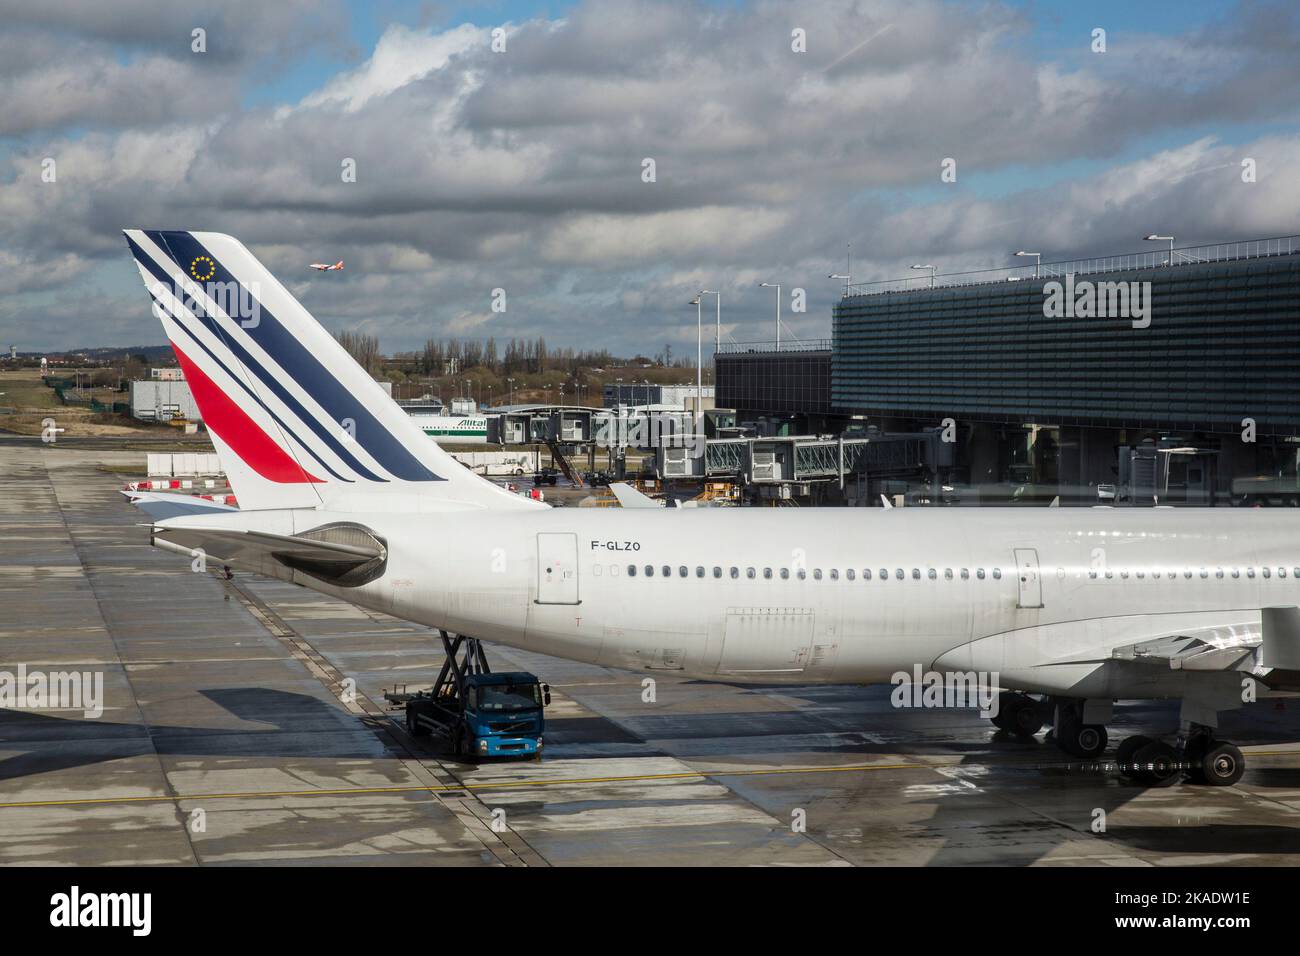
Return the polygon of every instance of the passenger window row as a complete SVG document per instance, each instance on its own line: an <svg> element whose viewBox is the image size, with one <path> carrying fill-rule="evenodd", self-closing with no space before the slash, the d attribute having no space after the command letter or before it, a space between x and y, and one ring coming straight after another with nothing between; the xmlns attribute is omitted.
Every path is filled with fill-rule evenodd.
<svg viewBox="0 0 1300 956"><path fill-rule="evenodd" d="M861 570L832 568L825 571L820 568L809 569L738 567L712 566L711 570L703 566L695 566L693 571L686 565L677 566L676 570L670 565L661 566L628 564L626 568L626 576L663 577L687 577L722 579L773 579L822 580L874 580L887 581L892 576L889 568L881 568L877 571L867 568ZM926 569L912 568L909 575L913 580L921 580L923 575L929 580L938 580L941 571L934 568ZM963 580L971 579L971 569L963 568L956 572L950 567L942 570L943 579L951 581L958 576ZM982 580L989 576L996 580L1002 578L1002 568L989 569L977 568L973 571L975 579ZM892 573L893 578L901 581L909 577L907 569L895 568ZM618 565L610 565L610 576L617 576ZM593 566L593 573L600 577L602 565Z"/></svg>
<svg viewBox="0 0 1300 956"><path fill-rule="evenodd" d="M1180 574L1185 579L1190 579L1196 576L1202 579L1209 579L1211 570L1203 566L1198 569L1187 568L1177 569L1129 569L1100 571L1096 569L1089 570L1089 578L1094 579L1127 579L1131 577L1142 579L1148 576L1153 579L1159 579L1163 576L1171 580L1177 579ZM1288 569L1284 567L1263 567L1258 569L1258 575L1267 579L1275 576L1282 579L1288 578ZM1236 567L1228 569L1218 567L1213 570L1213 576L1218 579L1229 577L1236 579L1243 577L1243 569ZM1257 569L1251 566L1244 568L1244 576L1249 579L1257 577ZM1300 567L1289 569L1292 577L1300 581Z"/></svg>

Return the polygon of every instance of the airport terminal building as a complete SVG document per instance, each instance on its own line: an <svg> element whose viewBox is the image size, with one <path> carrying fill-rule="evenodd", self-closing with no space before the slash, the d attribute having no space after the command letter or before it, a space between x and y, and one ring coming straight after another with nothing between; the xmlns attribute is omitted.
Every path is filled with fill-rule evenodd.
<svg viewBox="0 0 1300 956"><path fill-rule="evenodd" d="M826 408L842 427L858 419L887 431L913 432L952 420L958 440L957 467L939 480L975 484L1028 483L1062 495L1062 501L1097 501L1098 485L1136 503L1209 503L1274 494L1296 498L1300 417L1300 238L1291 237L1043 265L1019 269L850 287L834 309L832 341L825 352L830 384L824 399L807 401L807 419L815 425ZM789 401L770 402L745 372L761 363L775 381L808 380L799 370L809 358L798 351L751 346L718 361L719 405L788 413Z"/></svg>

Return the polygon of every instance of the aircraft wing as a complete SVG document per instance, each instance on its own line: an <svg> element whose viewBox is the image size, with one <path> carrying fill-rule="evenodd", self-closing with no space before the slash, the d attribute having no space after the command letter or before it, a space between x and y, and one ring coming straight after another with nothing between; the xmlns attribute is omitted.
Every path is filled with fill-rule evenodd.
<svg viewBox="0 0 1300 956"><path fill-rule="evenodd" d="M614 482L609 486L622 508L659 508L665 506L660 502L651 498L625 482Z"/></svg>
<svg viewBox="0 0 1300 956"><path fill-rule="evenodd" d="M1161 635L1112 649L1112 660L1193 672L1237 671L1254 676L1274 690L1300 690L1300 608L1287 606L1262 609L1260 621L1228 626L1216 626Z"/></svg>
<svg viewBox="0 0 1300 956"><path fill-rule="evenodd" d="M182 494L162 493L135 491L122 491L121 493L134 505L139 508L156 521L182 516L210 514L218 512L239 510L232 506Z"/></svg>

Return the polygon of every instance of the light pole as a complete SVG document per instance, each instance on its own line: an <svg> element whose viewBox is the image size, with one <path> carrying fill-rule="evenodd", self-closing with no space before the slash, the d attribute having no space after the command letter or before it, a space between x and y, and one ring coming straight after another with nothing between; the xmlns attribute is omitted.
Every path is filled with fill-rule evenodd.
<svg viewBox="0 0 1300 956"><path fill-rule="evenodd" d="M827 278L832 279L844 279L845 285L842 297L847 297L849 293L849 287L851 280L851 275L846 273L847 274L828 274Z"/></svg>
<svg viewBox="0 0 1300 956"><path fill-rule="evenodd" d="M514 381L515 381L512 377L508 377L507 382L509 387L510 401L510 405L513 406L514 404Z"/></svg>
<svg viewBox="0 0 1300 956"><path fill-rule="evenodd" d="M1031 256L1035 257L1035 278L1039 277L1040 273L1041 253L1021 250L1013 254L1017 257L1027 257Z"/></svg>
<svg viewBox="0 0 1300 956"><path fill-rule="evenodd" d="M780 322L781 288L780 284L773 284L765 282L759 284L760 287L776 289L775 315L776 325L776 347L779 352L780 340Z"/></svg>
<svg viewBox="0 0 1300 956"><path fill-rule="evenodd" d="M1164 236L1155 234L1151 234L1142 238L1147 241L1169 241L1169 256L1168 265L1172 266L1174 261L1174 246L1175 236Z"/></svg>
<svg viewBox="0 0 1300 956"><path fill-rule="evenodd" d="M715 353L720 350L720 291L706 290L701 290L700 295L714 295L716 298L716 313L715 336Z"/></svg>
<svg viewBox="0 0 1300 956"><path fill-rule="evenodd" d="M827 278L836 279L843 279L845 282L844 297L848 297L851 280L851 242L846 245L846 270L845 274L830 274Z"/></svg>
<svg viewBox="0 0 1300 956"><path fill-rule="evenodd" d="M933 288L935 284L935 273L937 266L930 264L914 264L909 267L914 270L930 270L930 287Z"/></svg>
<svg viewBox="0 0 1300 956"><path fill-rule="evenodd" d="M702 402L702 296L706 293L702 290L689 303L697 306L697 384L695 417L697 435L699 430Z"/></svg>

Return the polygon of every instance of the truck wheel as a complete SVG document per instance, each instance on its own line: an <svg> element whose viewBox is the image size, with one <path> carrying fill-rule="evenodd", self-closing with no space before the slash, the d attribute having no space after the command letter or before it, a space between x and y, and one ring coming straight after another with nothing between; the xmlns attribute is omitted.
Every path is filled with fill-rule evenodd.
<svg viewBox="0 0 1300 956"><path fill-rule="evenodd" d="M426 736L430 733L427 728L419 724L415 710L408 706L405 717L406 729L411 736L418 737Z"/></svg>

